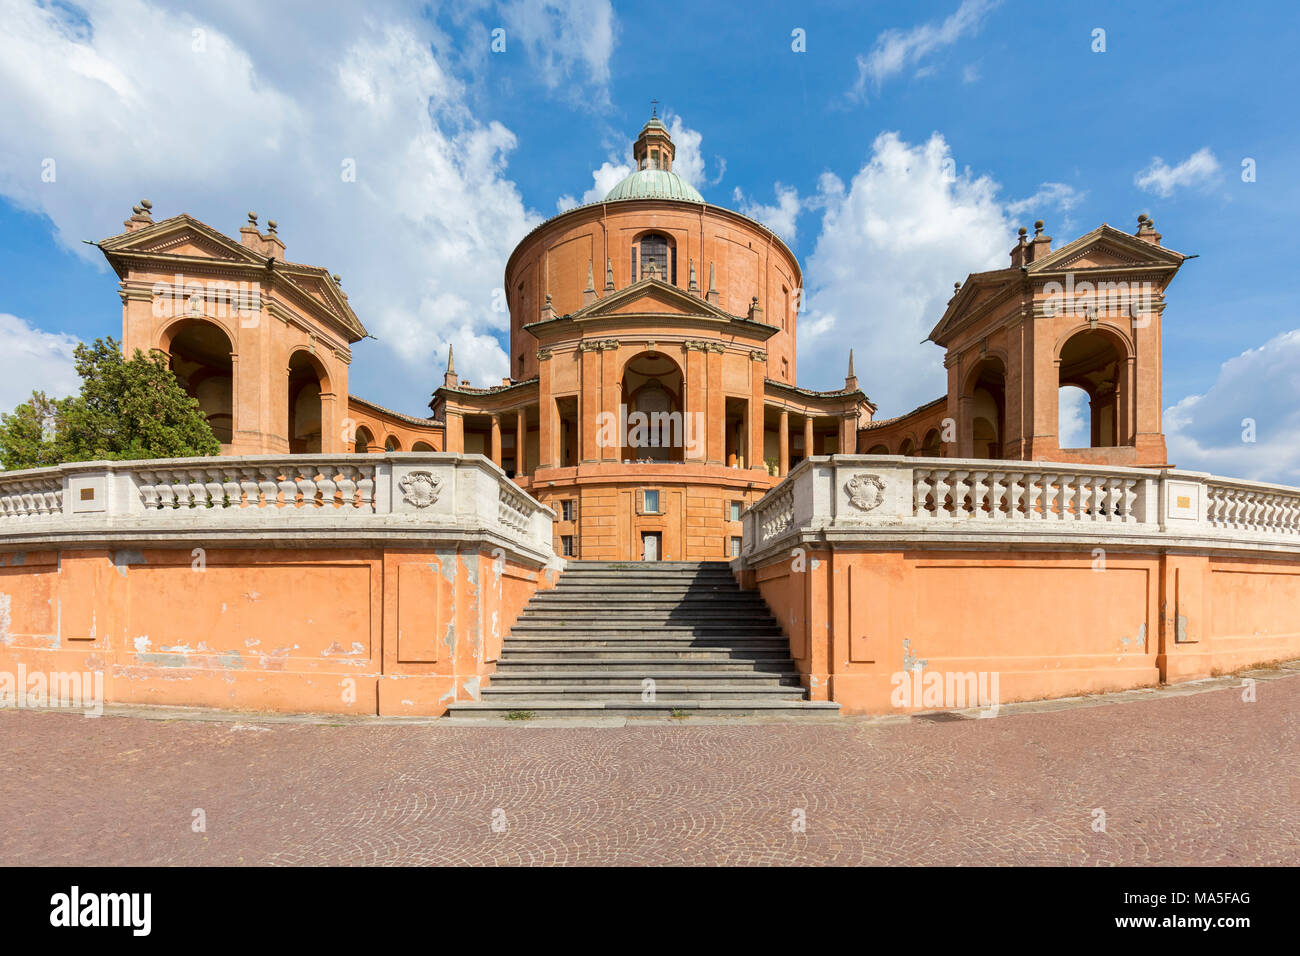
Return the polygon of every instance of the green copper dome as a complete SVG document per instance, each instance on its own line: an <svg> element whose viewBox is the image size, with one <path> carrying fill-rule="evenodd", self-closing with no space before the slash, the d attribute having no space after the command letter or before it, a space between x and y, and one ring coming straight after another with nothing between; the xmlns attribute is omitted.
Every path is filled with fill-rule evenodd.
<svg viewBox="0 0 1300 956"><path fill-rule="evenodd" d="M606 201L630 199L668 199L702 203L706 202L698 191L675 173L667 170L647 168L635 171L615 186L605 197Z"/></svg>

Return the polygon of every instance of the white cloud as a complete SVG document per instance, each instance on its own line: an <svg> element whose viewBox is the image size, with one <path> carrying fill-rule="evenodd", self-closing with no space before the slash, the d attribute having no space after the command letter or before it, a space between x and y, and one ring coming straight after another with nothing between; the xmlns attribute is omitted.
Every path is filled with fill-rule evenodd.
<svg viewBox="0 0 1300 956"><path fill-rule="evenodd" d="M1156 194L1161 197L1169 197L1178 188L1209 185L1221 168L1210 147L1203 147L1178 165L1170 167L1159 157L1154 157L1150 165L1136 174L1134 182L1139 188Z"/></svg>
<svg viewBox="0 0 1300 956"><path fill-rule="evenodd" d="M702 134L686 126L679 115L669 114L667 124L674 146L673 171L701 192L709 186L717 185L725 175L726 163L724 158L715 156L719 167L718 177L711 179L707 176L706 163L702 150Z"/></svg>
<svg viewBox="0 0 1300 956"><path fill-rule="evenodd" d="M947 142L936 132L925 144L911 145L892 132L877 136L869 160L846 185L832 173L823 174L815 202L826 205L821 232L806 265L808 311L799 321L800 382L814 388L830 387L843 376L846 347L857 342L856 370L865 392L880 406L881 416L897 415L946 392L941 348L923 341L946 307L954 283L969 273L1007 266L1012 228L992 178L956 171Z"/></svg>
<svg viewBox="0 0 1300 956"><path fill-rule="evenodd" d="M1038 190L1032 195L1026 198L1006 203L1005 208L1009 215L1033 214L1046 208L1052 208L1067 212L1081 203L1086 196L1086 192L1078 190L1068 184L1052 182L1041 183Z"/></svg>
<svg viewBox="0 0 1300 956"><path fill-rule="evenodd" d="M500 4L500 9L507 32L507 47L513 39L523 44L542 82L550 89L556 89L580 72L596 87L602 100L607 98L604 88L609 80L609 63L617 38L617 24L609 0L517 0Z"/></svg>
<svg viewBox="0 0 1300 956"><path fill-rule="evenodd" d="M247 208L278 220L290 260L319 264L342 274L352 305L381 344L358 343L351 376L352 391L403 411L422 412L449 342L456 345L459 371L476 381L494 381L508 372L508 359L494 336L507 328L507 316L491 309L509 251L541 217L526 208L506 166L517 141L510 130L472 112L464 82L437 51L454 45L417 11L387 0L333 8L326 19L297 7L233 0L199 14L166 6L169 0L86 0L79 8L8 1L0 41L0 126L7 132L0 153L0 192L22 207L49 216L61 243L83 255L99 256L78 240L113 235L142 195L153 200L155 219L186 211L228 233L235 233ZM615 30L607 3L589 2L581 9L534 3L515 3L503 14L518 40L556 76L578 72L597 83L606 79ZM57 182L42 183L40 161L47 156L56 162ZM355 160L356 182L342 182L343 160ZM292 45L267 39L293 35Z"/></svg>
<svg viewBox="0 0 1300 956"><path fill-rule="evenodd" d="M557 202L557 209L562 212L579 205L602 201L612 188L633 172L633 168L630 163L618 163L612 159L603 163L601 167L592 172L593 186L585 191L580 199L576 200L570 195L563 195Z"/></svg>
<svg viewBox="0 0 1300 956"><path fill-rule="evenodd" d="M851 95L855 98L863 99L869 81L877 92L885 80L900 73L909 66L917 66L916 76L925 76L932 72L934 68L919 65L921 60L943 47L951 46L964 36L978 31L986 14L998 6L1002 0L963 0L957 10L942 21L922 24L909 30L889 29L879 34L871 51L865 56L857 56L858 76Z"/></svg>
<svg viewBox="0 0 1300 956"><path fill-rule="evenodd" d="M777 202L773 205L762 204L747 198L738 186L734 191L733 196L739 211L765 225L788 243L793 242L796 236L797 218L804 207L800 200L797 189L778 182L774 188Z"/></svg>
<svg viewBox="0 0 1300 956"><path fill-rule="evenodd" d="M1203 394L1188 396L1164 411L1164 423L1169 459L1180 467L1225 475L1295 484L1300 483L1300 329L1280 334L1259 348L1250 350L1223 363L1214 384ZM1252 422L1255 441L1246 441Z"/></svg>
<svg viewBox="0 0 1300 956"><path fill-rule="evenodd" d="M8 313L0 313L0 412L8 413L18 404L26 400L34 390L41 390L54 399L78 393L81 382L73 366L73 351L79 340L67 334L46 332L33 327L23 319Z"/></svg>

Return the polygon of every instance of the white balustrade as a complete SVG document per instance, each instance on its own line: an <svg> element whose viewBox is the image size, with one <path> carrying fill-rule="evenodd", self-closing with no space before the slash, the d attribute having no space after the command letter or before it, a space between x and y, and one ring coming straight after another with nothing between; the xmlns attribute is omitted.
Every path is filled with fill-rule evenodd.
<svg viewBox="0 0 1300 956"><path fill-rule="evenodd" d="M550 560L554 558L550 534L554 513L514 484L501 469L482 456L447 453L389 453L377 454L214 457L210 458L78 463L0 474L0 546L7 528L27 542L46 533L65 539L80 532L129 532L139 541L154 527L172 537L177 533L297 531L315 535L356 532L403 535L415 530L435 541L441 531L464 536L487 532Z"/></svg>
<svg viewBox="0 0 1300 956"><path fill-rule="evenodd" d="M876 538L961 541L1068 540L1065 535L1096 542L1110 537L1148 542L1194 540L1204 547L1230 547L1239 542L1281 549L1300 548L1300 488L1213 477L1202 473L1086 464L854 455L806 458L743 515L745 557L784 547L801 535L841 540Z"/></svg>

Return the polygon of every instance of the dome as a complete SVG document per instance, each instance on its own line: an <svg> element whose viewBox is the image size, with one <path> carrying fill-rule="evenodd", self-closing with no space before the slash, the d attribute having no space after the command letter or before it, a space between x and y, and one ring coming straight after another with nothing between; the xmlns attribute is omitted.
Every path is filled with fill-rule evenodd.
<svg viewBox="0 0 1300 956"><path fill-rule="evenodd" d="M606 201L633 199L668 199L702 203L706 202L698 191L675 173L669 170L645 168L637 170L618 183L605 197Z"/></svg>

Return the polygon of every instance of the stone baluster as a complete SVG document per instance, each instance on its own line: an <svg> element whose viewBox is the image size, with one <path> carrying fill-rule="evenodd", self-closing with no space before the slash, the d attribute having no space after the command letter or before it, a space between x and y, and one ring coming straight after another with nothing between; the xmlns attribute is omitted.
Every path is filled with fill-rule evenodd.
<svg viewBox="0 0 1300 956"><path fill-rule="evenodd" d="M340 503L336 498L338 486L334 476L339 470L337 466L329 465L323 468L317 480L317 485L319 493L319 503L320 507L337 508Z"/></svg>
<svg viewBox="0 0 1300 956"><path fill-rule="evenodd" d="M277 483L279 491L279 508L297 508L298 483L293 479L292 474L295 469L291 467L282 467L277 469Z"/></svg>
<svg viewBox="0 0 1300 956"><path fill-rule="evenodd" d="M323 503L317 500L317 483L313 476L315 469L311 465L299 470L295 483L297 492L301 497L301 507L305 509L320 507Z"/></svg>
<svg viewBox="0 0 1300 956"><path fill-rule="evenodd" d="M357 490L359 497L359 507L364 511L372 512L376 510L375 499L375 492L374 465L363 465L358 468L361 477L357 484Z"/></svg>
<svg viewBox="0 0 1300 956"><path fill-rule="evenodd" d="M357 507L356 495L357 487L356 477L358 473L356 467L349 465L341 465L338 470L337 489L341 499L340 504L345 509Z"/></svg>
<svg viewBox="0 0 1300 956"><path fill-rule="evenodd" d="M969 484L966 479L970 473L966 471L954 471L952 518L964 518L968 516L967 503L967 497L969 489Z"/></svg>
<svg viewBox="0 0 1300 956"><path fill-rule="evenodd" d="M278 485L276 479L277 469L270 466L264 466L257 469L260 479L259 483L260 497L259 507L273 508L277 506Z"/></svg>
<svg viewBox="0 0 1300 956"><path fill-rule="evenodd" d="M951 489L948 479L951 473L947 470L939 470L934 473L934 483L933 487L934 507L933 516L938 517L951 517L948 501Z"/></svg>

